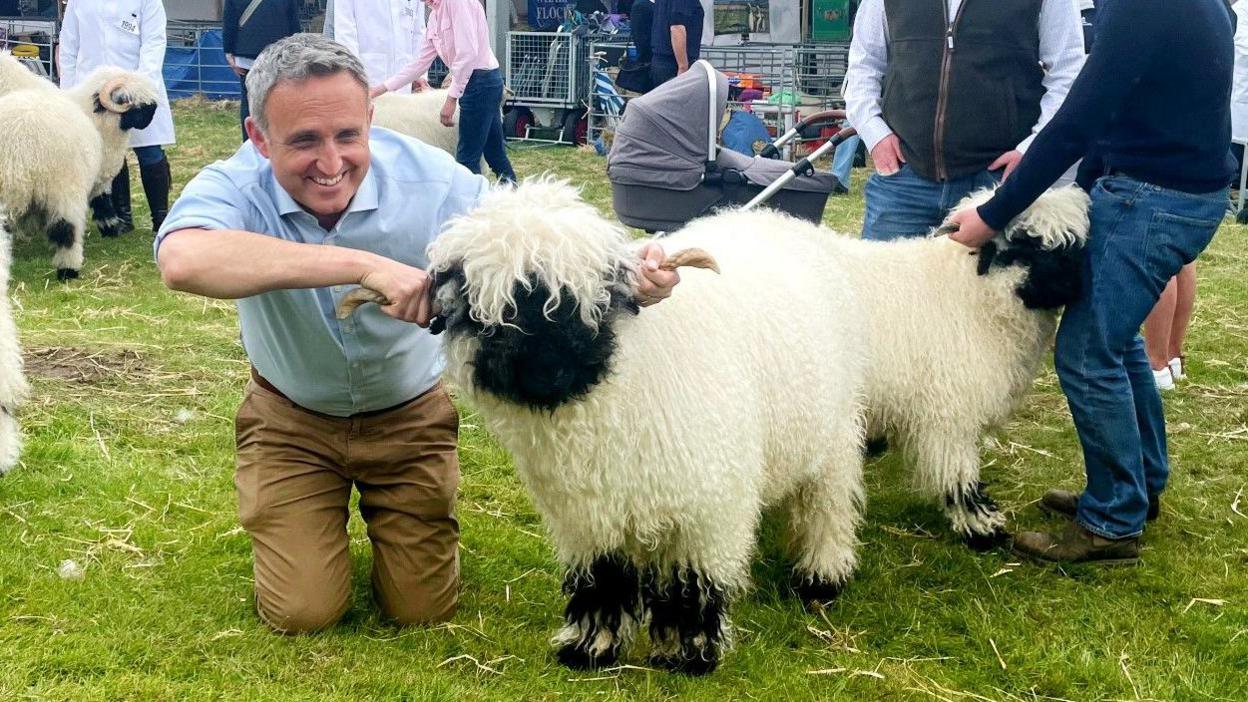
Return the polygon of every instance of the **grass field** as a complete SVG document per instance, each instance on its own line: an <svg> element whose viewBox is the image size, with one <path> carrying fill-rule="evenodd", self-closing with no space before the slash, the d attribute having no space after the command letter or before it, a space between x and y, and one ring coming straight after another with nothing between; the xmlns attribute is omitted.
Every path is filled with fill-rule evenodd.
<svg viewBox="0 0 1248 702"><path fill-rule="evenodd" d="M452 623L431 629L399 630L378 620L368 594L369 550L358 515L352 521L356 600L343 625L317 636L290 638L270 634L251 612L251 547L234 514L232 417L247 375L232 304L170 293L158 281L146 228L118 240L88 239L83 279L65 286L54 281L44 244L30 241L16 247L12 289L34 394L20 415L28 438L22 465L0 481L0 700L713 700L1248 700L1248 279L1248 228L1228 224L1202 259L1200 301L1189 344L1190 379L1166 397L1174 473L1160 520L1147 531L1142 565L1133 568L1053 570L1014 562L1005 551L973 554L951 536L938 509L915 497L895 456L867 465L869 497L857 576L833 608L809 615L787 594L776 520L767 521L755 570L756 588L734 609L739 641L715 675L696 680L644 668L644 644L619 668L584 675L557 666L545 642L561 615L560 575L541 526L505 455L463 407L461 517L463 577L460 612ZM1053 373L1046 369L1020 414L984 447L985 479L1017 529L1045 526L1034 502L1049 486L1082 487L1082 467L1074 433ZM232 153L238 139L234 106L195 102L176 108L179 145L170 151L179 188L204 164ZM552 171L584 185L587 198L609 211L603 159L569 148L513 151L521 175ZM859 172L852 195L831 200L826 222L839 230L857 231L862 207ZM58 565L70 558L85 568L81 580L58 577ZM136 181L136 223L148 219Z"/></svg>

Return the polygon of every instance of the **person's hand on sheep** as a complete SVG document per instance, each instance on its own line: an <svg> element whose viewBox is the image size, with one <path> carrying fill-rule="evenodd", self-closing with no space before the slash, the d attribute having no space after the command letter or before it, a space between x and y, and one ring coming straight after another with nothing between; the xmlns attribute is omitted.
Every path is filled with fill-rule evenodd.
<svg viewBox="0 0 1248 702"><path fill-rule="evenodd" d="M379 293L385 299L378 302L383 313L401 320L414 323L422 327L427 327L433 315L432 287L431 278L425 271L388 259L384 259L378 265L363 276L359 282L362 287Z"/></svg>
<svg viewBox="0 0 1248 702"><path fill-rule="evenodd" d="M674 270L662 270L660 266L666 258L666 254L662 246L657 243L649 242L639 252L641 260L638 271L636 298L638 303L643 306L649 306L670 297L674 288L680 281L679 273Z"/></svg>
<svg viewBox="0 0 1248 702"><path fill-rule="evenodd" d="M449 95L440 111L439 117L442 125L449 128L455 126L454 117L457 105L457 99Z"/></svg>
<svg viewBox="0 0 1248 702"><path fill-rule="evenodd" d="M384 85L376 85L371 88L369 92L371 98L375 98L389 91Z"/></svg>
<svg viewBox="0 0 1248 702"><path fill-rule="evenodd" d="M950 215L946 222L947 225L956 225L957 229L948 234L949 238L971 248L978 249L993 238L998 233L983 221L975 207L967 207Z"/></svg>
<svg viewBox="0 0 1248 702"><path fill-rule="evenodd" d="M412 83L411 88L412 92L415 93L430 89L430 85L427 79L423 78L418 78Z"/></svg>

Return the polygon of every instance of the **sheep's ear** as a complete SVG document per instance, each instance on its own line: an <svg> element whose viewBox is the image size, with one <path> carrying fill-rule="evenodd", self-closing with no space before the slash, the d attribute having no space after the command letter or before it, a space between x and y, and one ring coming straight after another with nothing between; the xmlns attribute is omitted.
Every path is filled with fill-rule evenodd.
<svg viewBox="0 0 1248 702"><path fill-rule="evenodd" d="M998 247L995 240L990 240L981 247L978 253L979 258L977 264L977 275L983 276L988 274L997 255Z"/></svg>
<svg viewBox="0 0 1248 702"><path fill-rule="evenodd" d="M472 319L468 313L468 279L464 277L464 269L459 266L454 266L445 270L433 271L433 299L439 307L438 315L429 325L429 331L438 334L448 329L452 331L462 329L465 323L471 323Z"/></svg>
<svg viewBox="0 0 1248 702"><path fill-rule="evenodd" d="M621 266L614 271L613 278L608 285L608 291L610 295L610 300L608 304L608 311L624 311L633 315L639 314L640 306L637 301L634 286L636 273L631 269Z"/></svg>

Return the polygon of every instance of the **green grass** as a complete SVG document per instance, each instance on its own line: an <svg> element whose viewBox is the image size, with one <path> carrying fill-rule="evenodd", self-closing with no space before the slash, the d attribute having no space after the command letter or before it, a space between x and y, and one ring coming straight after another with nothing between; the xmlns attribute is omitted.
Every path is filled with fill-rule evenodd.
<svg viewBox="0 0 1248 702"><path fill-rule="evenodd" d="M643 668L644 645L626 659L636 666L582 675L557 666L545 641L560 619L559 571L535 513L502 451L465 412L461 439L463 563L462 608L451 625L401 631L378 620L367 592L368 548L358 516L352 522L356 601L344 624L320 636L289 638L269 634L251 611L251 549L234 513L232 417L247 374L232 305L168 292L160 285L144 228L117 240L89 239L83 279L66 286L53 281L44 243L17 246L13 290L34 392L21 415L28 441L22 465L0 481L0 700L716 700L1248 700L1248 276L1248 228L1228 224L1202 259L1200 303L1188 347L1192 378L1166 397L1174 472L1161 520L1146 533L1143 563L1137 568L1055 570L1016 564L1003 552L973 554L952 538L938 509L910 493L906 472L892 456L868 465L869 500L858 575L833 608L812 616L786 595L776 519L767 522L757 563L755 590L734 608L739 643L712 677L695 680ZM1048 486L1081 487L1081 455L1053 374L1046 370L1021 413L984 449L985 478L1017 528L1045 526L1033 503ZM180 145L170 152L180 185L206 162L229 155L237 142L232 108L197 102L176 109ZM521 175L551 170L584 185L587 198L609 211L603 159L564 147L513 151ZM852 195L831 200L826 221L838 229L856 231L862 210L859 172ZM58 578L57 565L69 558L86 567L81 581ZM147 218L136 181L136 222Z"/></svg>

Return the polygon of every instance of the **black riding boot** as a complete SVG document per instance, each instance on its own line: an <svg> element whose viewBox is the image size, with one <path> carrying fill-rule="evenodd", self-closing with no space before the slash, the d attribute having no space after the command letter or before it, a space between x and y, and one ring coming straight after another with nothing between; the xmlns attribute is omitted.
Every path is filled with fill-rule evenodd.
<svg viewBox="0 0 1248 702"><path fill-rule="evenodd" d="M168 212L171 181L171 174L170 167L167 157L163 157L159 162L148 165L140 164L140 174L143 187L151 212L152 217L153 233L158 231Z"/></svg>
<svg viewBox="0 0 1248 702"><path fill-rule="evenodd" d="M120 225L117 231L118 235L134 230L131 206L131 193L128 166L124 161L122 168L112 182L110 196L115 213L120 220Z"/></svg>

